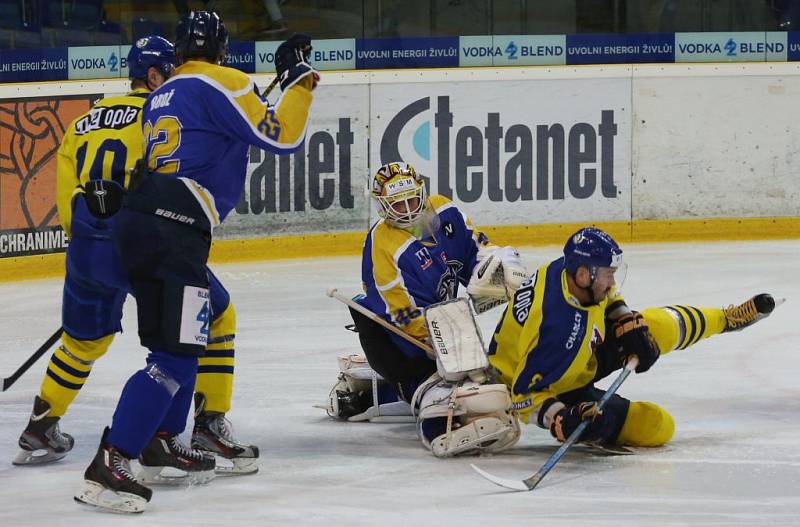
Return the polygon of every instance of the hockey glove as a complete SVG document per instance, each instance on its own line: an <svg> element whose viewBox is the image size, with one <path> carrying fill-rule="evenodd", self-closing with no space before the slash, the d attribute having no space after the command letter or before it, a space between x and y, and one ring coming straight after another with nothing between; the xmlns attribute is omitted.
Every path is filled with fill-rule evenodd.
<svg viewBox="0 0 800 527"><path fill-rule="evenodd" d="M521 261L517 250L509 246L480 251L477 256L477 261L467 288L467 292L472 299L479 314L487 310L478 307L488 303L492 307L501 303L512 297L522 282L527 279L527 271Z"/></svg>
<svg viewBox="0 0 800 527"><path fill-rule="evenodd" d="M303 78L311 75L313 79L311 89L313 90L319 79L319 75L309 63L309 56L312 49L311 40L311 36L301 33L297 33L282 43L277 49L275 53L275 69L283 92Z"/></svg>
<svg viewBox="0 0 800 527"><path fill-rule="evenodd" d="M141 182L143 178L147 177L150 173L147 163L144 159L138 159L135 163L134 167L130 169L130 176L128 188L128 192L134 192Z"/></svg>
<svg viewBox="0 0 800 527"><path fill-rule="evenodd" d="M603 413L597 411L597 402L583 402L576 405L566 406L556 413L550 427L550 432L558 441L563 442L572 434L582 421L589 421L588 425L580 437L580 441L598 441L605 442L610 440L617 432L615 424L613 419L607 419Z"/></svg>
<svg viewBox="0 0 800 527"><path fill-rule="evenodd" d="M638 356L639 363L635 370L637 374L647 371L656 361L660 354L659 348L653 339L644 317L639 313L634 311L620 317L614 325L614 335L620 347L620 355L624 363L632 356Z"/></svg>
<svg viewBox="0 0 800 527"><path fill-rule="evenodd" d="M90 213L97 218L102 219L107 219L114 215L121 208L125 192L122 186L115 181L104 179L98 179L94 180L90 180L82 186L83 190L82 194L85 200Z"/></svg>

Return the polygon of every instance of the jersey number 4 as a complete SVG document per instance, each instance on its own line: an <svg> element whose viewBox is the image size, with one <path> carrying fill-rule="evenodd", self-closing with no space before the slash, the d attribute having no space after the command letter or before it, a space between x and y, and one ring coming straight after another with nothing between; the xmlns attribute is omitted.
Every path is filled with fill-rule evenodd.
<svg viewBox="0 0 800 527"><path fill-rule="evenodd" d="M148 166L152 171L162 173L177 173L180 165L180 160L172 158L181 143L181 122L174 116L161 116L153 123L147 121L144 126L145 146L145 157L148 161Z"/></svg>

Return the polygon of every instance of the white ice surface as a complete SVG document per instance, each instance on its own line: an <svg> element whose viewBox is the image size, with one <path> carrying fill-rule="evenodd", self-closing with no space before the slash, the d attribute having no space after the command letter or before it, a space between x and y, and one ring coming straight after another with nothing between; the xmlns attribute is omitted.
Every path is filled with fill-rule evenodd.
<svg viewBox="0 0 800 527"><path fill-rule="evenodd" d="M336 423L311 405L324 400L336 377L336 355L358 351L357 336L341 328L349 321L346 307L324 295L330 285L355 294L359 285L359 259L354 257L217 266L218 275L230 291L238 312L236 383L231 418L237 435L262 447L261 471L255 476L219 479L201 488L157 488L145 516L130 519L82 508L72 500L126 379L143 364L144 352L137 342L134 302L126 304L125 329L106 357L98 361L87 384L62 422L62 429L74 435L77 444L70 455L52 466L15 468L10 464L48 359L44 358L7 392L0 394L0 526L39 525L97 526L123 523L153 526L204 525L339 525L344 526L423 525L628 526L671 525L800 525L800 241L627 246L629 268L624 290L629 304L635 307L676 303L715 307L740 302L762 290L789 299L772 317L740 333L719 336L662 358L648 374L633 376L620 388L623 396L659 402L674 415L678 430L667 447L642 451L630 457L601 458L569 452L533 493L508 492L480 478L468 467L471 462L502 477L529 477L557 447L546 431L527 426L517 448L491 457L437 460L421 447L411 424ZM10 375L59 325L61 284L59 280L0 285L0 376ZM555 257L558 247L522 250L530 269ZM496 309L479 318L487 340L502 310Z"/></svg>

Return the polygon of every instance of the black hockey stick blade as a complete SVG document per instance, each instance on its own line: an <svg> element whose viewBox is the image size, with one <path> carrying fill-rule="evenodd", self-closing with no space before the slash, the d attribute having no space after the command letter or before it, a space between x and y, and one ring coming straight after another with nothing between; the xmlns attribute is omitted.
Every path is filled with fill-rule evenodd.
<svg viewBox="0 0 800 527"><path fill-rule="evenodd" d="M32 355L10 376L3 379L2 388L3 393L9 388L44 354L58 341L64 329L59 327L37 351Z"/></svg>
<svg viewBox="0 0 800 527"><path fill-rule="evenodd" d="M519 491L529 491L534 489L556 464L573 444L577 442L589 423L583 420L558 449L542 466L535 474L523 480L515 480L496 477L472 464L471 466L477 473L489 481L499 486ZM608 401L638 364L638 357L632 357L627 363L622 371L598 402L598 412L602 411Z"/></svg>

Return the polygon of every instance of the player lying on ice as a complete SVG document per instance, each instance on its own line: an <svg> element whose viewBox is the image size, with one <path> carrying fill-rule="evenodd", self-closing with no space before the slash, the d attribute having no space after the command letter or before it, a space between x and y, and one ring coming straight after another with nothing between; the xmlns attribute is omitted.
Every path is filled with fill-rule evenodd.
<svg viewBox="0 0 800 527"><path fill-rule="evenodd" d="M513 247L497 247L448 199L437 194L427 197L423 180L409 164L396 162L382 166L371 180L371 194L382 218L369 230L364 246L362 262L362 278L365 295L358 300L359 304L423 343L430 338L422 310L429 305L456 298L461 283L476 300L479 312L504 302L528 275ZM421 435L424 443L435 455L444 457L467 451L483 450L496 451L513 445L519 437L519 426L510 413L510 397L505 385L487 383L482 371L456 373L461 382L448 382L437 376L437 361L420 348L397 336L361 313L350 309L366 357L354 356L340 358L340 380L331 392L327 411L334 417L353 420L410 420L412 400L419 411ZM453 413L449 402L454 398L460 403Z"/></svg>
<svg viewBox="0 0 800 527"><path fill-rule="evenodd" d="M616 283L624 280L625 265L621 262L622 251L610 235L598 229L589 227L580 230L567 240L562 257L540 268L516 291L496 329L488 350L489 360L501 382L511 390L514 411L525 422L548 429L562 443L583 420L591 421L580 439L603 444L638 446L661 446L671 439L675 427L673 418L666 410L653 402L629 400L617 394L613 395L601 413L596 412L596 404L605 392L593 384L622 368L628 357L638 356L637 374L648 371L660 356L677 349L684 349L712 335L740 330L768 316L777 305L770 294L759 294L739 305L722 309L677 305L632 311L617 290Z"/></svg>
<svg viewBox="0 0 800 527"><path fill-rule="evenodd" d="M329 414L351 420L393 420L393 414L410 414L412 409L390 402L394 392L413 405L422 441L438 457L481 451L497 452L512 447L520 435L515 416L548 429L561 442L584 420L592 421L582 437L584 441L606 445L659 446L670 440L675 427L671 415L653 402L632 402L616 394L601 414L596 411L596 403L604 393L593 384L622 367L628 356L639 356L638 374L648 370L662 353L685 348L711 335L742 329L769 315L776 305L769 294L759 294L740 305L723 309L676 306L649 308L639 313L629 309L615 287L615 276L621 265L622 250L606 232L585 227L567 240L564 256L541 268L517 289L514 277L504 285L515 290L488 350L490 365L478 355L480 335L465 301L446 302L416 315L417 327L398 319L392 300L406 294L415 310L455 296L423 297L415 293L420 272L414 267L415 252L398 240L383 251L376 234L399 230L384 217L371 230L364 248L363 275L366 296L358 302L420 339L429 339L438 355L435 361L412 349L415 359L398 352L413 348L361 314L351 310L367 360L354 356L340 359L340 380L331 392ZM481 265L472 264L468 289L477 307L486 303L493 281L487 282ZM522 270L517 258L503 261L495 249L495 258L500 258L500 276L507 277L510 269ZM389 273L377 273L373 262L382 260ZM373 184L373 196L377 198L386 192ZM405 241L415 248L420 238Z"/></svg>

